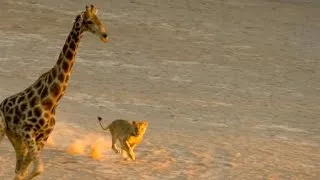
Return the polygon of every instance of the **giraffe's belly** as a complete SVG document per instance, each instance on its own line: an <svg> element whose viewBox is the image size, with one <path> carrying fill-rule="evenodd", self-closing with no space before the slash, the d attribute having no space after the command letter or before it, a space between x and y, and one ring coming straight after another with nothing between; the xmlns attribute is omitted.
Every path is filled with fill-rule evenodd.
<svg viewBox="0 0 320 180"><path fill-rule="evenodd" d="M5 113L5 118L7 126L7 130L10 135L15 136L31 138L35 138L36 143L37 142L41 142L46 141L53 130L55 125L55 115L48 112L44 112L38 116L37 111L35 111L30 116L26 113L19 114L15 114ZM13 109L16 107L12 107Z"/></svg>

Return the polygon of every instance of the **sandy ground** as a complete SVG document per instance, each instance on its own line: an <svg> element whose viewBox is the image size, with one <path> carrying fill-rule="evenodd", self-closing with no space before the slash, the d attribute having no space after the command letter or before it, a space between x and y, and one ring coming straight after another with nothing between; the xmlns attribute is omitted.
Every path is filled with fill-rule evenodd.
<svg viewBox="0 0 320 180"><path fill-rule="evenodd" d="M105 44L90 34L86 34L82 41L68 89L57 110L57 124L49 143L43 151L43 160L45 164L45 173L36 179L50 180L81 179L241 179L318 179L320 175L320 112L320 2L316 0L173 0L168 1L144 0L96 0L91 2L97 6L101 17L108 27L110 42ZM89 1L81 0L0 0L0 99L4 98L27 87L54 64L70 30L75 17ZM117 118L132 120L147 119L151 123L143 142L136 150L137 162L125 161L118 155L113 153L110 147L110 134L101 130L96 119L97 114L104 117L106 124ZM14 175L15 154L10 142L6 139L1 142L0 151L0 180L12 179ZM101 154L99 161L89 157L91 146ZM67 154L68 148L75 148L81 154L75 155Z"/></svg>

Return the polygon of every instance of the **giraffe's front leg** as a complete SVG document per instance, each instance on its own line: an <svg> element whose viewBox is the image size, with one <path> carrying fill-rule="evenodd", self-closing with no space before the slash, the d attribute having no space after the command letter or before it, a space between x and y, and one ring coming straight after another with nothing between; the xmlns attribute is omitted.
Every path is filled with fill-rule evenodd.
<svg viewBox="0 0 320 180"><path fill-rule="evenodd" d="M43 172L44 169L42 160L40 156L40 152L41 152L44 146L47 139L46 137L45 141L41 141L37 143L38 156L37 157L34 161L34 167L32 171L28 177L26 179L28 180L33 178L39 175Z"/></svg>
<svg viewBox="0 0 320 180"><path fill-rule="evenodd" d="M22 142L20 150L18 154L16 153L17 160L16 164L16 168L15 172L17 173L21 170L22 166L23 163L26 158L28 151L25 145ZM25 176L27 175L27 171L22 175Z"/></svg>
<svg viewBox="0 0 320 180"><path fill-rule="evenodd" d="M34 163L34 167L32 171L32 172L24 179L29 180L39 175L43 172L43 166L42 161L40 157L40 152L36 143L35 138L30 138L25 141L28 151L27 155L26 156L22 162L22 164L20 168L20 170L16 176L15 180L16 179L19 180L24 178L24 176L27 171L27 170L31 163L32 162Z"/></svg>
<svg viewBox="0 0 320 180"><path fill-rule="evenodd" d="M26 179L26 180L30 180L39 175L43 172L44 169L42 160L40 156L40 151L34 160L33 163L34 163L34 167L32 171Z"/></svg>

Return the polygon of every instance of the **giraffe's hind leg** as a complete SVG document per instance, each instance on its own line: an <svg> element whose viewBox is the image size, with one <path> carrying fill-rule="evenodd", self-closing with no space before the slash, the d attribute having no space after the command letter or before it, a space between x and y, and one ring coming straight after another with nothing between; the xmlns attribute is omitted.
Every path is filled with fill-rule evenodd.
<svg viewBox="0 0 320 180"><path fill-rule="evenodd" d="M40 157L40 152L36 143L34 136L29 135L26 135L25 138L26 138L25 143L28 150L28 152L22 163L20 170L16 176L15 180L16 179L19 180L23 178L25 173L32 162L33 162L34 167L30 174L24 179L28 180L32 179L35 177L39 175L43 172L43 166L42 161Z"/></svg>
<svg viewBox="0 0 320 180"><path fill-rule="evenodd" d="M25 145L20 137L17 137L13 136L9 133L7 133L7 136L14 148L16 153L16 166L15 171L17 174L20 170L23 162L26 156L28 151Z"/></svg>

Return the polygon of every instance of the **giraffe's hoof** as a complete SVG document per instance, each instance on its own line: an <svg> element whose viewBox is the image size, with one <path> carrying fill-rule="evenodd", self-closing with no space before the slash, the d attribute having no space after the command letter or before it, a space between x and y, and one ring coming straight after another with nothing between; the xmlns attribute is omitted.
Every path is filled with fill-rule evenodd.
<svg viewBox="0 0 320 180"><path fill-rule="evenodd" d="M29 174L31 175L24 179L26 180L30 180L37 176L41 174L43 172L41 172L39 171L35 172L31 174Z"/></svg>
<svg viewBox="0 0 320 180"><path fill-rule="evenodd" d="M25 176L26 177L28 174L28 172L26 171L19 174L17 171L16 174L17 174L14 179L15 180L23 180Z"/></svg>
<svg viewBox="0 0 320 180"><path fill-rule="evenodd" d="M43 172L43 168L44 167L41 166L37 167L37 168L34 172L30 173L30 175L26 178L24 179L26 180L30 180L37 176L38 176Z"/></svg>
<svg viewBox="0 0 320 180"><path fill-rule="evenodd" d="M16 176L15 176L14 180L23 180L23 176L18 175Z"/></svg>

